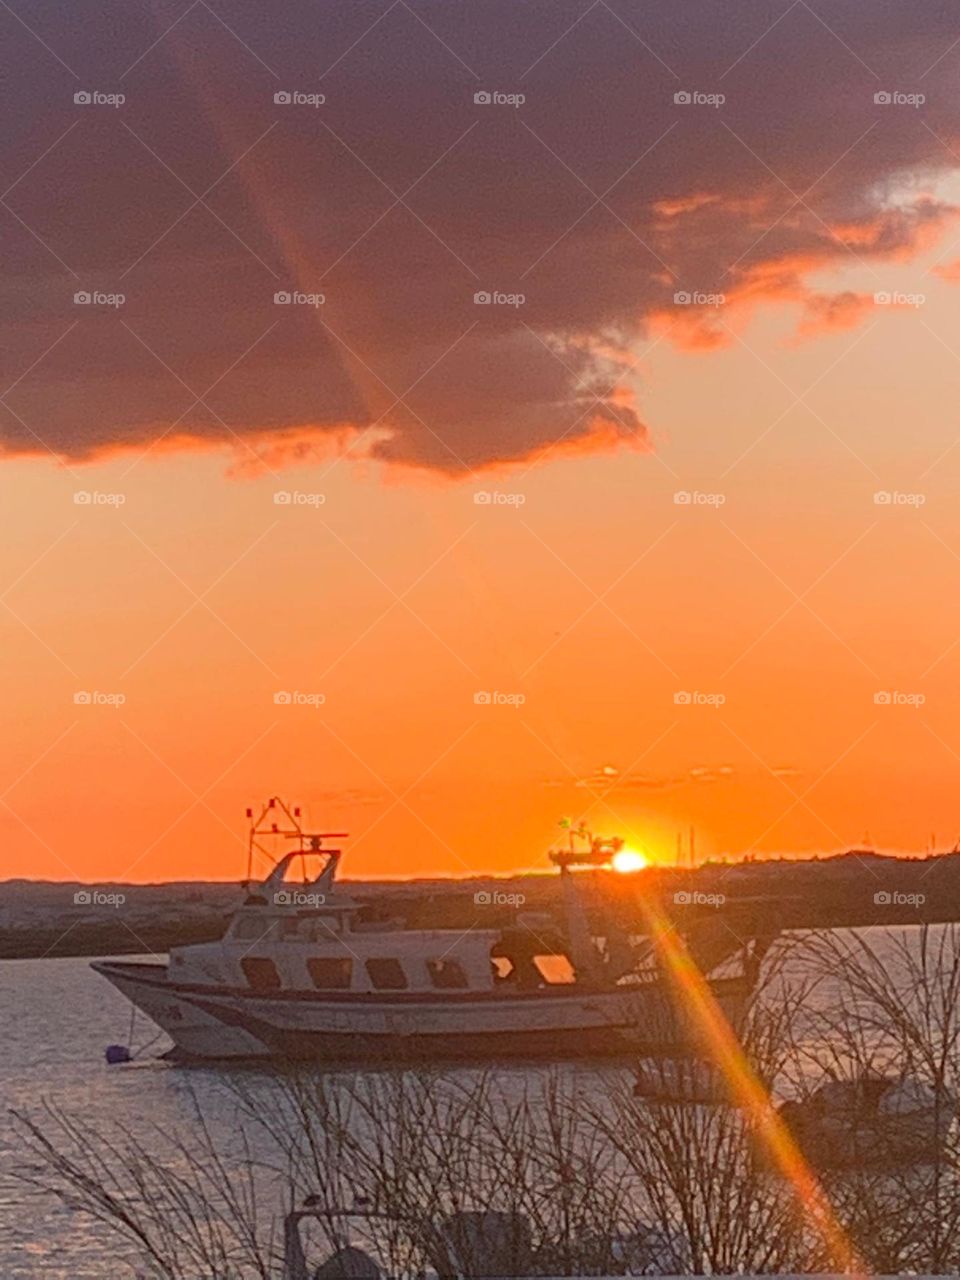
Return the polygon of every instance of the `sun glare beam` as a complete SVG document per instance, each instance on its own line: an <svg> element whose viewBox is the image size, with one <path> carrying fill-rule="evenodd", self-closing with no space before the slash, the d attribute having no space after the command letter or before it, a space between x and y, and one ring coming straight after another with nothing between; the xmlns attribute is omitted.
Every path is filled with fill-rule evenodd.
<svg viewBox="0 0 960 1280"><path fill-rule="evenodd" d="M819 1233L836 1266L846 1274L865 1275L865 1269L818 1179L776 1109L772 1099L758 1079L740 1043L679 933L655 903L639 893L637 899L664 970L674 985L680 1002L690 1015L690 1025L701 1044L703 1053L722 1070L733 1100L753 1117L757 1135L783 1176L788 1179L810 1225Z"/></svg>

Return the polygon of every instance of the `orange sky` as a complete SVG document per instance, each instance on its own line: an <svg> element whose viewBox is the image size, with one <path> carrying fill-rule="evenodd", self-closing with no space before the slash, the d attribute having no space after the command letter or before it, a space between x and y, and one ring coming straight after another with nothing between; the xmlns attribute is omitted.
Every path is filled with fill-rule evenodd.
<svg viewBox="0 0 960 1280"><path fill-rule="evenodd" d="M776 13L762 0L725 10L637 9L635 30L609 6L491 0L484 6L288 6L282 29L249 0L235 0L228 25L208 8L109 4L88 23L52 0L19 30L6 155L11 270L2 276L0 470L4 737L0 746L2 875L89 881L236 878L244 871L243 809L275 793L303 806L311 825L351 831L346 875L460 875L541 867L561 816L572 815L665 861L692 826L699 857L822 853L861 843L915 852L959 837L960 693L957 281L960 141L951 22L928 0L907 12ZM881 85L924 89L922 107L882 102ZM121 107L75 100L82 85L125 94ZM276 100L295 87L326 93L323 109ZM123 291L121 306L75 303L77 290ZM724 93L719 108L683 100L695 85ZM525 97L520 106L484 102L485 85ZM274 301L294 289L325 296L315 307ZM525 300L484 304L488 290Z"/></svg>
<svg viewBox="0 0 960 1280"><path fill-rule="evenodd" d="M313 824L354 833L346 866L353 875L458 874L539 866L560 815L585 813L600 831L620 831L657 859L673 856L677 830L695 826L700 856L832 851L870 834L877 847L923 849L931 832L950 845L960 829L954 803L960 758L956 589L960 576L956 427L948 410L960 356L950 351L953 287L923 273L941 250L884 276L905 291L921 281L929 296L923 312L883 311L852 330L790 346L790 308L769 304L725 348L705 355L660 346L639 365L655 452L549 459L484 479L483 488L523 496L522 506L474 503L478 483L392 475L347 459L235 478L223 453L179 452L64 469L42 460L9 462L0 473L11 535L4 545L4 867L9 876L143 880L237 876L242 870L243 807L276 790L305 806ZM923 493L924 506L875 504L879 490ZM124 705L74 705L75 692L123 693ZM674 503L676 491L724 494L722 507ZM274 704L276 691L323 694L323 706ZM876 705L878 690L924 695L923 705ZM523 706L474 704L475 692L523 694ZM322 506L274 503L277 490L324 495ZM79 490L125 496L121 507L73 502ZM723 705L676 704L676 692L723 694ZM808 401L786 411L794 396L820 378Z"/></svg>

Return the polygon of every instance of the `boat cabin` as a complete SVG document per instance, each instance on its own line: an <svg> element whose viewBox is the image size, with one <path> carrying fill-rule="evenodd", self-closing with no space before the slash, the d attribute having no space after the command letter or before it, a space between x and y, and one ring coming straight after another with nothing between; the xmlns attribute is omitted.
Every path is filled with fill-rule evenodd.
<svg viewBox="0 0 960 1280"><path fill-rule="evenodd" d="M525 992L574 982L575 975L563 942L550 923L538 920L536 932L518 926L510 929L407 929L402 919L372 920L364 918L364 904L333 888L338 851L322 851L330 855L318 877L294 888L284 879L298 852L285 856L265 882L250 892L220 942L172 950L170 971L177 981L219 985L264 992L325 992L334 998L404 992L453 997L464 994Z"/></svg>
<svg viewBox="0 0 960 1280"><path fill-rule="evenodd" d="M550 944L517 939L513 930L406 930L402 925L369 927L344 910L297 913L246 908L239 911L221 942L173 950L171 954L172 973L180 981L216 982L267 992L290 990L362 994L409 992L443 994L526 991L575 981L569 958Z"/></svg>

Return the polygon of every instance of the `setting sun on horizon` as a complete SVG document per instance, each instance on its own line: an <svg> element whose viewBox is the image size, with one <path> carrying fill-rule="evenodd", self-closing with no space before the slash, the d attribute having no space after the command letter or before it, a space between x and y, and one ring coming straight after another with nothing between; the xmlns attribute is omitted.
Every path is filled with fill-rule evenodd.
<svg viewBox="0 0 960 1280"><path fill-rule="evenodd" d="M647 857L638 851L628 848L624 848L616 853L611 860L611 865L614 871L623 874L629 874L644 869L649 865Z"/></svg>

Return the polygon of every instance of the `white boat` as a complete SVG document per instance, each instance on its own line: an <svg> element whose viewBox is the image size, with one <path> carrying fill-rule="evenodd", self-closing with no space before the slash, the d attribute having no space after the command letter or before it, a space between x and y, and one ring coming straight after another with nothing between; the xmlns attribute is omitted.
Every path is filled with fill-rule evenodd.
<svg viewBox="0 0 960 1280"><path fill-rule="evenodd" d="M900 1168L933 1163L944 1158L944 1150L958 1110L958 1100L947 1087L936 1088L917 1078L890 1076L863 1071L851 1079L835 1080L823 1085L806 1099L785 1101L779 1111L814 1167L829 1169L861 1169Z"/></svg>
<svg viewBox="0 0 960 1280"><path fill-rule="evenodd" d="M607 867L623 842L590 837L588 850L564 849L549 856L559 868L563 891L563 920L520 914L508 928L407 928L402 920L369 920L363 904L341 890L335 881L342 851L325 843L342 836L302 832L298 813L274 797L251 827L251 854L264 834L297 840L297 848L281 857L265 880L250 890L219 941L172 948L168 964L102 960L92 966L173 1039L177 1054L194 1059L263 1058L367 1062L588 1058L677 1052L690 1044L684 1003L659 969L650 942L632 940L608 927L603 938L592 934L581 898L578 869ZM728 1018L736 1024L746 1007L759 965L757 939L743 945L740 972L710 979L711 991ZM287 878L295 862L320 859L319 873L294 886ZM268 820L281 815L289 828Z"/></svg>

